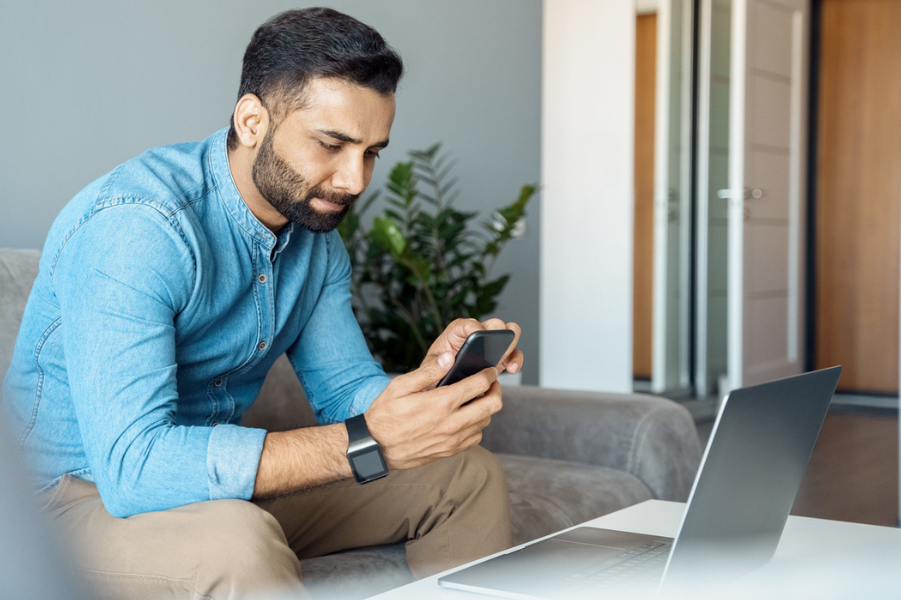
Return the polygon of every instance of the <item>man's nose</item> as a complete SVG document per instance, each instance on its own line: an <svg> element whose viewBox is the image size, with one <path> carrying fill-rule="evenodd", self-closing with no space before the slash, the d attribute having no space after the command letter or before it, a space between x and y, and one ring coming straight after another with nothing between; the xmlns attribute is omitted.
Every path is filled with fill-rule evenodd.
<svg viewBox="0 0 901 600"><path fill-rule="evenodd" d="M366 180L366 166L363 157L352 156L345 159L333 176L332 181L332 186L343 191L348 194L355 195L361 194L365 189L368 182Z"/></svg>

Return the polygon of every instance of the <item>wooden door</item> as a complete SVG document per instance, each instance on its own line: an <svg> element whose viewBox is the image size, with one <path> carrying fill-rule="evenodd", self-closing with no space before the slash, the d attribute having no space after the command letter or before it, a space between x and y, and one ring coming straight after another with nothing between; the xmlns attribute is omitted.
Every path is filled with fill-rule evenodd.
<svg viewBox="0 0 901 600"><path fill-rule="evenodd" d="M635 155L634 194L635 201L633 287L633 374L636 379L650 380L652 368L653 280L654 188L654 142L657 50L656 45L657 14L652 14L637 15L636 34L635 132Z"/></svg>
<svg viewBox="0 0 901 600"><path fill-rule="evenodd" d="M816 186L816 366L844 365L839 390L898 394L899 360L899 239L901 235L901 76L901 0L822 0L822 15Z"/></svg>

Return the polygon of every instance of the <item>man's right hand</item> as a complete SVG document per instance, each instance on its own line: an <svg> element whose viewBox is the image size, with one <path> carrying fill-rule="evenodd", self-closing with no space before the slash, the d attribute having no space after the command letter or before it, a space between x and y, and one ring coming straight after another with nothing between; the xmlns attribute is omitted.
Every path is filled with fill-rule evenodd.
<svg viewBox="0 0 901 600"><path fill-rule="evenodd" d="M455 360L453 354L446 352L434 357L427 357L419 369L395 378L375 400L366 413L366 420L371 436L379 443L389 469L406 469L424 465L440 458L452 456L480 442L483 430L489 423L492 415L502 408L501 386L497 381L497 370L491 367L450 386L434 387L449 370Z"/></svg>

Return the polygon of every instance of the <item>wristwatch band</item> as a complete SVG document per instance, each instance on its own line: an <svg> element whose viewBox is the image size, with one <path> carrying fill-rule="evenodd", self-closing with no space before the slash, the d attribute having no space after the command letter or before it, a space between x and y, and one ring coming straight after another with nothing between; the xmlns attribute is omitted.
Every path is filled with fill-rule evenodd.
<svg viewBox="0 0 901 600"><path fill-rule="evenodd" d="M355 479L359 483L367 483L385 476L388 474L387 466L378 443L372 438L366 424L364 415L361 414L350 418L345 421L348 434L348 444L347 457Z"/></svg>
<svg viewBox="0 0 901 600"><path fill-rule="evenodd" d="M345 422L348 432L350 444L364 440L368 438L372 439L366 423L364 414L360 414L353 417L348 418Z"/></svg>

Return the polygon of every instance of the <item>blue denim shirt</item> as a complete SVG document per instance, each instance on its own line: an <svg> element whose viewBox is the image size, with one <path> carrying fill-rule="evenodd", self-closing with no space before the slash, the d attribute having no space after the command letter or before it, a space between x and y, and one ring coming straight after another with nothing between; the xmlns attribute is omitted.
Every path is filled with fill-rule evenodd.
<svg viewBox="0 0 901 600"><path fill-rule="evenodd" d="M225 129L200 142L151 149L89 185L67 204L50 229L3 389L4 420L11 421L18 444L36 470L40 485L51 486L67 473L96 483L108 512L119 517L207 500L251 497L266 431L240 426L241 416L254 401L271 365L286 352L321 423L335 423L365 411L389 381L371 356L350 307L350 264L338 233L315 234L288 223L276 236L253 216L240 196L227 164Z"/></svg>

